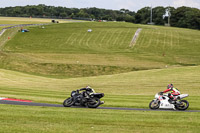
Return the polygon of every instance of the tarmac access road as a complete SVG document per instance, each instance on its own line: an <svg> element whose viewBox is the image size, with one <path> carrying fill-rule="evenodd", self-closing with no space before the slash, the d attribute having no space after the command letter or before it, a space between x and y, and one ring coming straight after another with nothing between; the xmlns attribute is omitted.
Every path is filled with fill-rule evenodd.
<svg viewBox="0 0 200 133"><path fill-rule="evenodd" d="M14 101L0 100L0 104L4 104L19 105L34 106L50 107L63 107L63 105L61 104L54 104L42 103L26 102ZM187 110L183 111L175 110L159 110L161 109L155 110L148 109L136 108L129 108L113 107L99 107L95 109L103 109L118 110L128 110L143 111L166 111L181 112L200 112L200 110ZM73 106L73 107L70 108L86 108L84 107L80 107Z"/></svg>

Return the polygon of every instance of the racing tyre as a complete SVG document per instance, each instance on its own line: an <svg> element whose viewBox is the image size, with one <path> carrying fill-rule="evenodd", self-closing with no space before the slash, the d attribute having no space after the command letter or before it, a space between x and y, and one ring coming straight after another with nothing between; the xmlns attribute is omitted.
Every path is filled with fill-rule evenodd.
<svg viewBox="0 0 200 133"><path fill-rule="evenodd" d="M155 109L154 110L159 108L160 102L159 100L156 104L153 99L149 104L149 108L151 109Z"/></svg>
<svg viewBox="0 0 200 133"><path fill-rule="evenodd" d="M73 99L72 98L71 96L70 98L68 98L63 102L63 106L66 107L71 107L74 103Z"/></svg>
<svg viewBox="0 0 200 133"><path fill-rule="evenodd" d="M186 110L189 106L189 102L186 100L182 100L178 101L181 103L175 105L176 109L181 110Z"/></svg>
<svg viewBox="0 0 200 133"><path fill-rule="evenodd" d="M99 99L97 98L92 98L87 104L89 108L97 108L100 104L101 103Z"/></svg>

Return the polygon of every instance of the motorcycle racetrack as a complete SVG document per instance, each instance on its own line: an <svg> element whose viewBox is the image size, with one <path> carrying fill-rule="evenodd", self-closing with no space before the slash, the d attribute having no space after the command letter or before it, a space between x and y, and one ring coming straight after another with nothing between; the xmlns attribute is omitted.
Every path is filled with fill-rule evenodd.
<svg viewBox="0 0 200 133"><path fill-rule="evenodd" d="M18 101L2 100L0 100L0 104L4 104L17 105L32 106L50 107L64 107L64 106L60 104L56 104L40 103L28 102ZM155 110L148 109L136 108L130 108L114 107L99 107L95 109L103 109L118 110L126 110L141 111L174 111L178 112L176 111L183 112L200 112L200 110L187 110L183 111L175 110L163 110L159 109ZM86 108L84 107L72 106L74 107L70 107L73 108Z"/></svg>
<svg viewBox="0 0 200 133"><path fill-rule="evenodd" d="M181 28L146 25L141 25L122 22L110 22L106 23L94 22L85 22L83 23L64 23L53 24L42 26L31 26L25 27L31 32L25 33L21 32L17 32L21 27L6 30L0 37L0 121L0 131L5 133L22 132L36 133L75 132L84 132L113 133L117 132L124 133L142 132L157 133L161 131L165 133L172 132L190 132L197 133L200 129L200 108L199 104L200 98L199 88L200 84L200 58L199 54L200 44L200 35L198 30L193 30ZM155 93L165 90L167 85L172 83L183 93L190 94L187 99L191 106L186 111L172 110L152 110L148 108L149 103L153 98ZM89 84L97 92L106 94L103 100L105 104L101 105L97 108L92 108L75 106L69 107L64 107L62 101L68 97L72 90L83 88ZM0 29L14 25L25 24L50 23L52 19L34 19L26 18L27 22L22 18L4 18L0 17L0 24L7 24ZM133 36L140 27L142 29L139 35ZM92 28L92 32L87 31Z"/></svg>

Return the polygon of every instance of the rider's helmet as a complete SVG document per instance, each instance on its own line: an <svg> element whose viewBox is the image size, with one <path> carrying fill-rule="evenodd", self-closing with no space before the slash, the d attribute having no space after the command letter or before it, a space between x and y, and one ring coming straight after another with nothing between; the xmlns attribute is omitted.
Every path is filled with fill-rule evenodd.
<svg viewBox="0 0 200 133"><path fill-rule="evenodd" d="M166 87L169 89L173 89L173 84L170 84Z"/></svg>

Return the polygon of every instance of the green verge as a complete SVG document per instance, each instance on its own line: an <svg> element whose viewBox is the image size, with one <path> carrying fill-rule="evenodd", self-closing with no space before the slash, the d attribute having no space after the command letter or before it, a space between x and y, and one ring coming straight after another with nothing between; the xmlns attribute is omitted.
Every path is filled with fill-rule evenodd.
<svg viewBox="0 0 200 133"><path fill-rule="evenodd" d="M6 97L19 98L32 100L35 102L42 102L62 104L65 99L70 96L70 92L73 90L79 89L88 85L92 86L97 92L101 92L105 93L105 97L102 99L106 102L105 106L137 108L148 108L148 104L154 97L155 93L165 90L167 83L174 83L175 87L179 88L182 93L186 93L190 95L187 99L189 100L190 104L190 110L199 110L200 108L198 103L199 97L200 76L199 71L200 71L200 67L182 67L178 68L175 68L159 70L160 69L139 71L120 74L101 76L91 77L77 78L63 79L47 78L39 76L35 76L12 71L0 69L0 97Z"/></svg>
<svg viewBox="0 0 200 133"><path fill-rule="evenodd" d="M140 133L144 132L153 133L157 133L161 131L165 133L174 132L180 132L186 133L190 132L194 133L198 133L200 128L199 126L200 122L200 113L181 112L161 111L132 111L110 110L93 109L73 108L63 108L41 107L22 106L6 105L0 105L1 110L0 113L1 118L0 121L1 123L0 130L6 133L22 133L26 132L35 133L41 132L42 133L53 133L57 132L61 133L80 132L91 132L114 133L118 132L123 133L129 133L136 132Z"/></svg>
<svg viewBox="0 0 200 133"><path fill-rule="evenodd" d="M1 35L0 40L0 54L2 54L2 49L7 42L14 37L17 32L19 29L20 28L14 28L7 30L4 32L5 33Z"/></svg>
<svg viewBox="0 0 200 133"><path fill-rule="evenodd" d="M44 54L42 53L38 54L32 53L28 54L20 53L10 53L0 52L0 68L28 73L30 74L43 76L47 77L62 78L83 77L103 75L107 75L128 72L133 71L146 70L156 68L165 68L166 64L146 60L142 60L121 55L111 55L107 54L103 55L99 54Z"/></svg>

